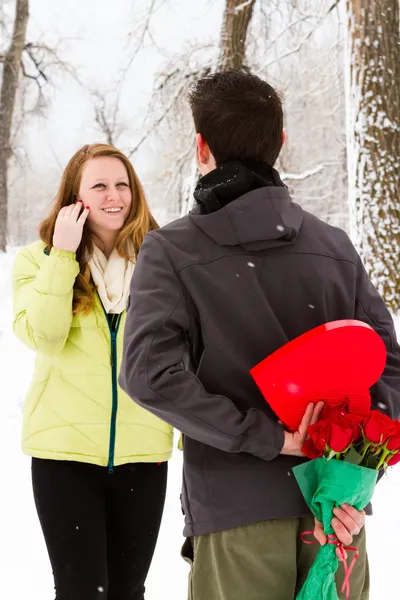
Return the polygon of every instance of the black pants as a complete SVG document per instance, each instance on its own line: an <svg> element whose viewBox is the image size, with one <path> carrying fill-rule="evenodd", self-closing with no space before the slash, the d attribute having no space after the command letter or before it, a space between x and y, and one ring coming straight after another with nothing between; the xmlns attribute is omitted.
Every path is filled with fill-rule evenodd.
<svg viewBox="0 0 400 600"><path fill-rule="evenodd" d="M32 477L35 502L47 546L55 580L56 600L144 600L145 582L156 544L165 500L167 473L167 463L139 463L120 466L111 474L104 468L84 463L37 459L32 459Z"/></svg>

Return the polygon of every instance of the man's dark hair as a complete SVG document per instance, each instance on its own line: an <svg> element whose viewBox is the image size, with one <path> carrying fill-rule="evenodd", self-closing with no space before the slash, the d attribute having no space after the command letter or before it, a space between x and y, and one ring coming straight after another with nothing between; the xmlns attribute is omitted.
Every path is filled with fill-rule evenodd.
<svg viewBox="0 0 400 600"><path fill-rule="evenodd" d="M198 80L190 91L189 100L194 120L196 132L201 134L208 145L216 161L217 166L231 160L254 160L274 166L282 147L283 115L282 102L276 90L259 77L242 70L233 70L213 74Z"/></svg>

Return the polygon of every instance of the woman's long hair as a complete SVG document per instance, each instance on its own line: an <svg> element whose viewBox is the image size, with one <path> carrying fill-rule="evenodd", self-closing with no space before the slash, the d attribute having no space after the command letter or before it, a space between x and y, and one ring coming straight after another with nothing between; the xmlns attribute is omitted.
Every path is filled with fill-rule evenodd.
<svg viewBox="0 0 400 600"><path fill-rule="evenodd" d="M83 167L88 160L100 157L110 157L119 159L124 165L127 171L132 197L130 212L117 238L116 247L120 255L126 259L134 261L145 236L150 231L158 228L158 224L152 216L148 206L142 186L129 159L121 151L110 145L98 143L84 146L76 152L65 168L57 195L54 201L52 210L47 218L42 221L39 230L41 238L46 245L48 250L52 249L55 224L60 210L65 206L75 203L78 197ZM73 313L88 313L93 305L95 289L91 283L89 266L87 261L93 250L93 244L89 227L84 227L82 240L77 251L77 257L80 267L80 272L74 284L73 305Z"/></svg>

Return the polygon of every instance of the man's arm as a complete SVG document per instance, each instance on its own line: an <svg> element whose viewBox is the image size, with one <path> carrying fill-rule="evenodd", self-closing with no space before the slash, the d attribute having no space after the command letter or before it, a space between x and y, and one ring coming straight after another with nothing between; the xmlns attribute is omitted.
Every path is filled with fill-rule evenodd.
<svg viewBox="0 0 400 600"><path fill-rule="evenodd" d="M367 323L380 335L384 342L387 350L387 362L383 375L372 389L372 403L374 408L388 414L391 418L400 419L400 348L396 338L396 334L393 320L383 300L371 282L362 263L358 257L357 268L357 278L356 297L355 318Z"/></svg>
<svg viewBox="0 0 400 600"><path fill-rule="evenodd" d="M119 381L121 386L135 402L147 409L191 438L227 452L247 452L265 460L271 460L281 452L284 441L284 432L282 427L265 413L254 408L241 412L230 399L222 395L209 395L195 374L185 370L184 361L188 333L190 329L190 317L183 288L163 245L154 233L147 235L140 250L131 286L131 298L125 330L123 359Z"/></svg>

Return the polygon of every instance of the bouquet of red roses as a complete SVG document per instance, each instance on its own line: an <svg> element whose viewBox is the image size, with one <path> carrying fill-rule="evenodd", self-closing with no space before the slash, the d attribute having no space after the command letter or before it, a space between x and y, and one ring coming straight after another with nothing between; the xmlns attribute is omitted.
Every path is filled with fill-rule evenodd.
<svg viewBox="0 0 400 600"><path fill-rule="evenodd" d="M400 422L391 420L387 415L372 409L368 416L364 418L349 412L347 402L341 405L324 407L320 420L308 429L309 437L303 447L304 454L312 460L293 469L296 479L308 506L316 518L322 523L329 543L321 547L304 585L298 595L296 600L338 600L334 576L339 566L335 547L341 547L331 526L333 508L346 503L359 510L364 509L371 500L379 471L400 462ZM344 561L345 575L342 591L348 598L350 590L349 578L357 556L357 550L353 548L342 548L342 554L344 559L344 550L354 550L356 554L350 567Z"/></svg>
<svg viewBox="0 0 400 600"><path fill-rule="evenodd" d="M324 406L319 421L307 429L309 437L303 447L303 452L308 458L313 459L324 457L328 459L334 458L377 470L391 466L400 461L400 421L394 421L384 414L376 410L371 410L366 418L350 413L346 401L342 404L337 406Z"/></svg>

